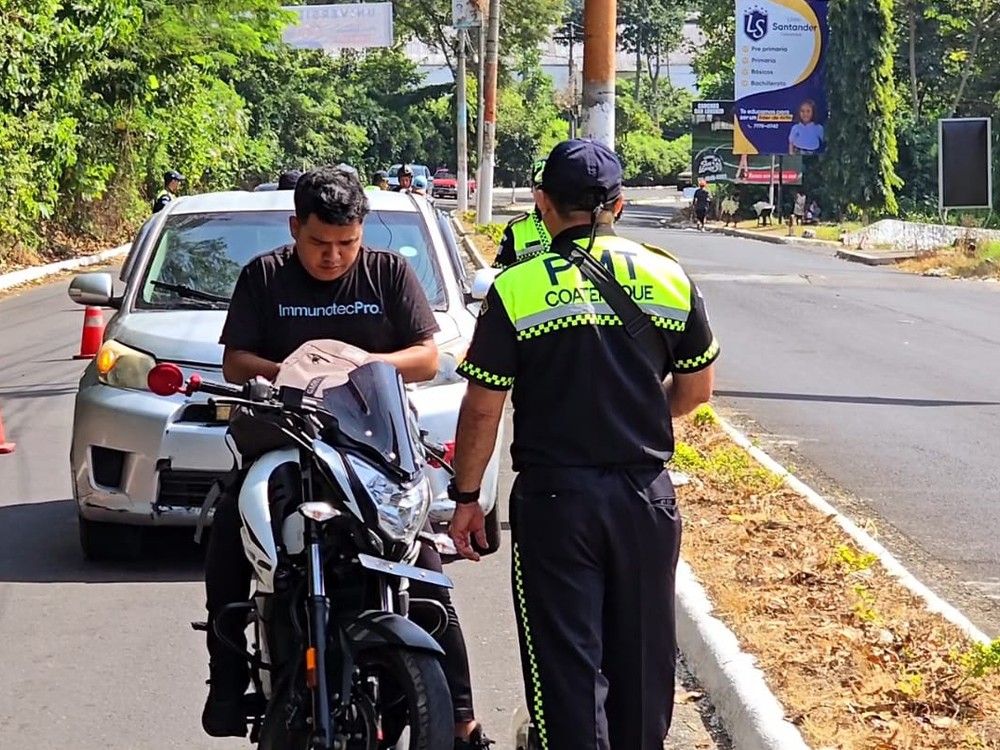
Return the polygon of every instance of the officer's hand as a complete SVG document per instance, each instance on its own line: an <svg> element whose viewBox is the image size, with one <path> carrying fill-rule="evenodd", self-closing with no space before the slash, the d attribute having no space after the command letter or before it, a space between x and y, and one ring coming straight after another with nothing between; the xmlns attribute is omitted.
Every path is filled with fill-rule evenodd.
<svg viewBox="0 0 1000 750"><path fill-rule="evenodd" d="M482 559L471 545L471 536L475 535L476 540L481 548L486 548L488 544L485 529L485 516L479 503L457 504L449 529L449 534L455 543L457 550L464 558L476 561Z"/></svg>

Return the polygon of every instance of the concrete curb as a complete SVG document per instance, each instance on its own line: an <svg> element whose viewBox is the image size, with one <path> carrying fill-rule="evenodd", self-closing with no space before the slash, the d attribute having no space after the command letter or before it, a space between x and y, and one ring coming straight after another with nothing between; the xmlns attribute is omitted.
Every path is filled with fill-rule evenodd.
<svg viewBox="0 0 1000 750"><path fill-rule="evenodd" d="M707 227L706 231L713 233L765 242L772 244L791 245L801 245L831 249L842 247L839 243L823 240L775 235L763 235L745 230L727 228Z"/></svg>
<svg viewBox="0 0 1000 750"><path fill-rule="evenodd" d="M713 605L687 563L681 560L678 566L675 593L675 609L678 646L697 681L706 691L735 747L741 750L810 750L799 731L785 719L783 707L768 687L763 673L756 665L754 657L742 651L735 635L723 622L713 616Z"/></svg>
<svg viewBox="0 0 1000 750"><path fill-rule="evenodd" d="M94 254L25 269L0 275L0 291L25 283L68 270L101 264L109 260L115 259L127 254L131 247L131 243Z"/></svg>
<svg viewBox="0 0 1000 750"><path fill-rule="evenodd" d="M868 253L860 251L846 250L838 250L836 257L846 260L860 263L871 266L878 266L891 265L897 262L914 258L919 256L919 253L911 252Z"/></svg>
<svg viewBox="0 0 1000 750"><path fill-rule="evenodd" d="M720 426L735 443L746 450L762 466L783 479L786 484L801 495L818 510L835 519L839 526L864 550L876 556L885 569L910 591L925 602L929 611L940 615L957 627L970 639L985 644L992 643L991 639L974 625L968 618L953 606L946 602L917 579L883 546L824 499L814 490L792 474L778 462L751 442L749 438L728 422L720 417Z"/></svg>
<svg viewBox="0 0 1000 750"><path fill-rule="evenodd" d="M463 249L478 269L487 268L488 264L475 247L461 223L453 213L449 218L454 232L458 238Z"/></svg>

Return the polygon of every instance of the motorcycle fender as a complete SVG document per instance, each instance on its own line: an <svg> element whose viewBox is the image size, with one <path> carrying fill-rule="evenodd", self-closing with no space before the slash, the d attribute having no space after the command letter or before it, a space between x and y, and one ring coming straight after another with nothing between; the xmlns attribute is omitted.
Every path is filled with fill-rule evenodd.
<svg viewBox="0 0 1000 750"><path fill-rule="evenodd" d="M346 627L347 635L355 652L388 646L428 652L444 656L444 651L431 635L410 620L398 614L379 611L368 611L362 613Z"/></svg>

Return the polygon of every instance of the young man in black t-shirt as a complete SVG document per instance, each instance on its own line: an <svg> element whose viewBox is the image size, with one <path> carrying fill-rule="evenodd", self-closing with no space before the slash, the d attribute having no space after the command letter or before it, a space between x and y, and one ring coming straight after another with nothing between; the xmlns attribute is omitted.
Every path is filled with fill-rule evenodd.
<svg viewBox="0 0 1000 750"><path fill-rule="evenodd" d="M289 219L294 243L259 256L243 268L235 287L220 341L225 347L222 371L229 382L242 383L258 375L274 381L285 358L305 342L331 338L351 344L395 366L406 382L429 380L437 373L438 353L433 336L439 329L423 288L407 261L395 253L362 247L363 222L368 210L368 201L357 175L337 168L323 168L302 174L295 187L295 215ZM227 604L249 598L251 570L242 550L239 515L232 492L216 507L206 560L206 594L210 621ZM447 589L416 583L410 586L414 597L436 599L448 610L449 625L439 639L445 652L443 664L453 699L456 727L456 749L480 750L488 741L474 716L467 650ZM245 736L246 726L242 697L249 680L247 663L220 644L210 626L208 644L210 655L210 693L202 718L204 730L212 736ZM434 548L423 544L416 565L441 571L441 559ZM234 617L221 622L235 625L229 639L242 644L243 635Z"/></svg>

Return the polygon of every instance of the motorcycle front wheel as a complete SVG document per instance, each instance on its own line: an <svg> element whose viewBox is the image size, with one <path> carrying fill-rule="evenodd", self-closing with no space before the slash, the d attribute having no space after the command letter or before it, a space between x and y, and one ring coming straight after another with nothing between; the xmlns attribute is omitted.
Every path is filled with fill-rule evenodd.
<svg viewBox="0 0 1000 750"><path fill-rule="evenodd" d="M364 679L373 676L377 678L379 687L378 705L374 705L364 696L358 696L349 717L335 717L335 725L346 742L346 750L438 750L452 747L454 743L454 719L450 692L439 659L430 653L390 648L365 650L356 657L356 665ZM305 726L288 726L288 691L282 696L275 696L264 719L258 746L259 750L311 750L311 733Z"/></svg>

